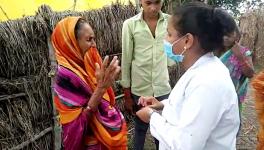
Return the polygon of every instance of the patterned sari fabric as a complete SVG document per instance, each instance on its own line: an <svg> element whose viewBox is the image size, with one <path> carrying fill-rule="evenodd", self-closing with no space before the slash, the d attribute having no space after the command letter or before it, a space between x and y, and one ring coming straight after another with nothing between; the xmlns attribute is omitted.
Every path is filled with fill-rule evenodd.
<svg viewBox="0 0 264 150"><path fill-rule="evenodd" d="M226 66L229 70L232 80L237 92L239 101L239 105L240 111L242 108L242 104L244 101L246 96L248 85L249 79L245 76L242 73L241 64L231 50L229 50L223 54L220 58L221 60ZM241 50L242 54L248 57L248 56L252 55L251 54L250 50L244 47Z"/></svg>
<svg viewBox="0 0 264 150"><path fill-rule="evenodd" d="M261 73L257 74L255 78L252 80L252 84L251 82L254 91L255 105L257 115L258 119L260 125L258 135L258 141L257 150L263 150L264 148L264 69Z"/></svg>
<svg viewBox="0 0 264 150"><path fill-rule="evenodd" d="M54 98L55 105L59 113L63 131L62 136L64 149L76 149L80 150L85 149L103 149L122 150L127 149L127 130L124 118L120 111L115 106L115 96L112 88L109 88L103 96L96 112L93 112L89 118L87 112L83 111L97 85L95 74L95 62L102 66L102 60L96 48L91 48L88 50L83 58L81 54L81 51L77 43L74 33L74 29L77 22L80 17L67 17L59 22L53 32L52 37L52 43L55 50L56 56L58 63L58 70L56 76L54 87L55 93L57 94Z"/></svg>

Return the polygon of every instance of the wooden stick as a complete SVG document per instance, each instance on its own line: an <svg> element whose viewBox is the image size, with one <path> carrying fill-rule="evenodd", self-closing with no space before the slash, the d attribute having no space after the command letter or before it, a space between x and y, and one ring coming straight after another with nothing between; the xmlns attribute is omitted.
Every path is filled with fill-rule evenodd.
<svg viewBox="0 0 264 150"><path fill-rule="evenodd" d="M11 150L16 150L21 149L29 145L29 144L34 142L48 133L52 131L53 128L51 127L48 128L42 131L38 134L34 136L34 138L28 140L12 148L9 149Z"/></svg>
<svg viewBox="0 0 264 150"><path fill-rule="evenodd" d="M73 11L75 11L77 0L74 0Z"/></svg>
<svg viewBox="0 0 264 150"><path fill-rule="evenodd" d="M61 132L55 131L57 130L61 130L60 126L59 125L59 115L57 115L57 112L55 107L54 100L52 101L53 117L54 117L53 122L54 127L53 130L53 149L61 149L61 140L62 142L61 136ZM57 62L55 56L55 51L52 45L51 40L52 39L48 38L47 43L48 43L49 53L50 67L52 68L51 71L52 72L54 72L54 75L52 76L50 76L51 84L52 85L54 85L54 83L55 74L57 66ZM52 97L53 98L55 97L55 93L53 89L51 89ZM48 37L50 36L48 35L47 35ZM75 3L76 5L76 0Z"/></svg>
<svg viewBox="0 0 264 150"><path fill-rule="evenodd" d="M123 98L124 96L124 94L122 94L115 97L116 100L120 98Z"/></svg>
<svg viewBox="0 0 264 150"><path fill-rule="evenodd" d="M26 93L17 93L19 94L5 95L0 96L0 101L2 101L15 98L19 97L26 96Z"/></svg>
<svg viewBox="0 0 264 150"><path fill-rule="evenodd" d="M7 14L1 6L0 7L3 13L6 17L9 21L10 19Z"/></svg>

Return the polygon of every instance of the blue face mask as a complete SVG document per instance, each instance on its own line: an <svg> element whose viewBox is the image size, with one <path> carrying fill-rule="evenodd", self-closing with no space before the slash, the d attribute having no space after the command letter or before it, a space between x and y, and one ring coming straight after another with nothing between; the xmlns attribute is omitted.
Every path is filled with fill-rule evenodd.
<svg viewBox="0 0 264 150"><path fill-rule="evenodd" d="M185 48L184 51L180 54L178 55L173 53L173 45L177 43L184 37L186 36L184 36L174 42L172 43L174 44L169 43L168 41L164 40L164 49L167 56L171 59L177 62L182 62L184 57L183 53L187 50Z"/></svg>

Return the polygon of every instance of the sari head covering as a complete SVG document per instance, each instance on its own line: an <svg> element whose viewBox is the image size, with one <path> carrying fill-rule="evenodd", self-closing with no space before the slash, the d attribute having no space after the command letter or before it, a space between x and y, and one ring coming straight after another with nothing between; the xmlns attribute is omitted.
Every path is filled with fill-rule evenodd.
<svg viewBox="0 0 264 150"><path fill-rule="evenodd" d="M77 22L81 17L67 17L59 22L56 26L51 37L52 43L55 50L56 57L58 64L58 70L57 77L62 78L66 81L70 81L71 85L72 85L81 91L88 93L85 97L83 94L78 94L78 91L70 90L63 83L57 82L55 83L54 88L57 95L54 99L55 104L60 116L60 121L62 125L67 125L81 119L78 117L82 117L83 108L87 105L90 97L94 91L97 85L95 74L95 62L102 66L102 60L96 48L92 47L85 53L84 58L82 55L76 39L74 30ZM92 114L87 125L91 128L95 138L108 149L127 149L127 137L126 124L120 111L114 107L115 103L115 97L113 89L110 86L105 93L102 98L97 111ZM90 137L84 140L91 143L90 139L95 139Z"/></svg>

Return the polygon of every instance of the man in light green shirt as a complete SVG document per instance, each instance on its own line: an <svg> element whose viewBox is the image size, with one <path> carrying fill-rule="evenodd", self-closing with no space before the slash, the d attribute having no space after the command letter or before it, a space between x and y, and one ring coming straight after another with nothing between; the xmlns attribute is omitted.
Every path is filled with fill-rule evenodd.
<svg viewBox="0 0 264 150"><path fill-rule="evenodd" d="M167 26L169 15L165 14L161 12L162 0L140 0L141 5L143 9L139 14L125 21L123 25L122 34L122 65L121 63L122 76L121 85L123 86L125 95L125 107L128 112L133 113L141 108L137 104L138 100L140 96L153 96L160 100L166 99L171 90L169 82L169 76L167 67L168 65L167 57L164 51L163 46L163 40L167 32ZM135 132L134 149L138 150L142 150L144 148L144 144L146 132L148 128L148 124L145 123L136 117L135 120ZM156 141L156 146L158 149L158 142Z"/></svg>

